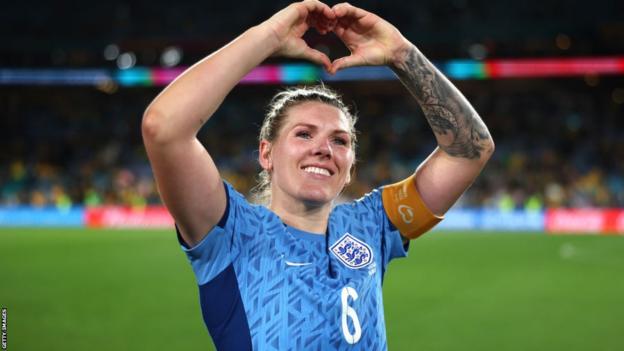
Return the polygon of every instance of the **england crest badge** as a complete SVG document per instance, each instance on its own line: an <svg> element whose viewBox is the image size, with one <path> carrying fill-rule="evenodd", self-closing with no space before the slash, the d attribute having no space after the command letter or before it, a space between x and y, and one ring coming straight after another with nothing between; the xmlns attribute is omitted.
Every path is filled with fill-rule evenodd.
<svg viewBox="0 0 624 351"><path fill-rule="evenodd" d="M356 238L347 232L336 242L331 246L330 250L343 264L352 269L358 269L369 265L373 260L373 251L366 243Z"/></svg>

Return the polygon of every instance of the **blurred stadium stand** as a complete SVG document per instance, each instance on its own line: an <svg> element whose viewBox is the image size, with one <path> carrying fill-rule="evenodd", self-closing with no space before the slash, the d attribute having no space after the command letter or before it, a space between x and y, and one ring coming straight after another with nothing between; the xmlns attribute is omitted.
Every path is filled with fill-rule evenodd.
<svg viewBox="0 0 624 351"><path fill-rule="evenodd" d="M261 22L290 2L281 0L269 3L254 1L187 1L173 5L165 1L114 1L82 2L65 1L43 2L24 1L8 3L0 14L0 31L3 35L0 56L2 66L100 67L112 64L103 57L102 52L107 45L116 43L122 51L132 51L136 53L138 65L150 66L159 64L159 56L166 47L173 45L180 47L184 52L181 64L191 64L227 42L250 26ZM473 55L503 58L518 57L607 55L624 52L624 3L610 0L582 1L545 0L541 1L431 0L412 2L393 0L365 0L354 3L378 14L395 25L433 59L465 58ZM309 39L312 45L326 46L333 55L340 55L345 49L334 36L321 37L310 32Z"/></svg>
<svg viewBox="0 0 624 351"><path fill-rule="evenodd" d="M487 123L495 139L498 150L480 178L455 207L461 208L535 209L565 207L624 207L624 77L587 75L573 78L463 81L457 83ZM0 149L0 206L128 205L158 204L159 200L141 142L140 123L142 112L160 88L103 86L98 87L0 86ZM186 2L172 6L164 1L102 2L89 3L53 2L37 4L37 11L31 11L32 2L13 3L0 14L0 32L5 33L0 48L0 68L117 68L118 53L134 52L137 66L159 67L164 49L175 45L182 54L174 65L189 65L229 41L244 29L265 19L288 2L280 1L267 6L261 2ZM391 21L432 59L471 58L575 57L624 54L624 3L613 1L540 1L538 5L523 2L446 0L411 3L402 1L361 1L356 3ZM358 108L360 139L356 181L344 192L344 199L357 197L374 187L409 175L435 146L433 136L418 108L397 81L385 82L339 83L335 85ZM224 176L245 193L253 186L258 167L256 159L257 135L265 105L278 86L243 86L236 88L199 137L214 156ZM310 44L339 57L345 50L335 37L321 37L312 33L307 36ZM114 44L119 50L106 59L104 49Z"/></svg>

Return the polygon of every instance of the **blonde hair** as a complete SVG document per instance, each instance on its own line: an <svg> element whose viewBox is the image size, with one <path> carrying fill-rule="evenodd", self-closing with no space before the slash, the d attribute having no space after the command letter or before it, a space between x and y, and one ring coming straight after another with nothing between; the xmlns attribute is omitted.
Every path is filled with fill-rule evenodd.
<svg viewBox="0 0 624 351"><path fill-rule="evenodd" d="M280 131L285 123L286 117L290 108L305 102L314 101L324 103L335 107L342 111L347 119L349 127L348 131L351 138L351 146L355 152L357 141L355 125L358 117L351 113L339 94L333 90L321 84L312 86L303 86L286 89L276 94L268 105L268 109L259 133L259 143L263 140L273 143L278 139ZM251 190L253 202L266 205L270 204L271 198L271 175L267 170L263 169L258 175L257 184Z"/></svg>

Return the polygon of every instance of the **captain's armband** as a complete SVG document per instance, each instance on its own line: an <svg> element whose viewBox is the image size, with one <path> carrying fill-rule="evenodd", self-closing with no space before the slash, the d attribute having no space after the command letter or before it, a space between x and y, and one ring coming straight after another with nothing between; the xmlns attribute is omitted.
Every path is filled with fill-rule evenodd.
<svg viewBox="0 0 624 351"><path fill-rule="evenodd" d="M403 237L410 239L415 239L429 230L444 218L443 216L437 216L428 209L422 200L416 188L414 180L414 174L404 180L397 183L382 187L382 198L384 209L389 219L399 231Z"/></svg>

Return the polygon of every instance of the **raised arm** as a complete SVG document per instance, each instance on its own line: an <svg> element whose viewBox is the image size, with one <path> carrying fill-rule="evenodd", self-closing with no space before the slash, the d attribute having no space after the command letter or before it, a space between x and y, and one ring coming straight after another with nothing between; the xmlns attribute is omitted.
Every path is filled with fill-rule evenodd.
<svg viewBox="0 0 624 351"><path fill-rule="evenodd" d="M251 28L227 45L192 66L160 93L145 110L142 125L143 139L159 190L162 199L175 220L185 241L192 245L200 241L219 220L225 211L226 203L225 193L219 172L209 154L196 137L199 130L215 111L232 88L250 71L271 55L277 55L308 59L329 69L330 61L324 54L307 46L301 37L312 26L323 34L333 29L335 18L330 8L316 0L308 0L292 4L261 24Z"/></svg>
<svg viewBox="0 0 624 351"><path fill-rule="evenodd" d="M485 124L459 90L411 43L390 23L371 13L343 2L333 7L338 21L334 31L350 50L352 55L333 61L331 72L347 67L362 65L387 65L393 70L420 105L439 145L432 153L416 170L415 180L417 189L423 201L434 214L441 215L445 213L474 181L494 151L494 143Z"/></svg>
<svg viewBox="0 0 624 351"><path fill-rule="evenodd" d="M419 103L436 137L438 146L416 170L416 182L419 193L432 212L439 215L445 213L474 181L479 174L494 151L494 142L485 124L460 91L414 46L411 45L405 49L405 58L392 68L402 82Z"/></svg>

